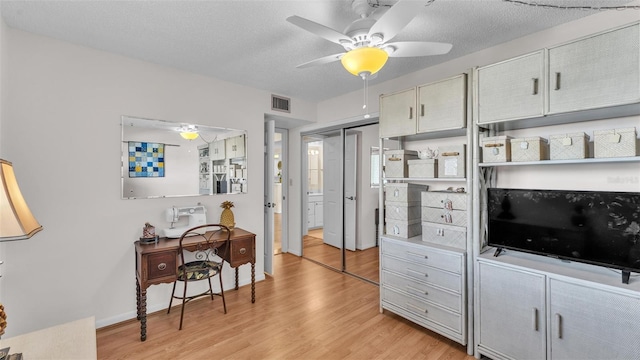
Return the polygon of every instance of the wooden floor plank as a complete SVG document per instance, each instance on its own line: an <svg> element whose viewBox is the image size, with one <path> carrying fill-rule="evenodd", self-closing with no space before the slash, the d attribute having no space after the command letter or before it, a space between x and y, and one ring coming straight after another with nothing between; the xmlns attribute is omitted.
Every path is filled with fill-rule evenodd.
<svg viewBox="0 0 640 360"><path fill-rule="evenodd" d="M331 270L304 259L288 254L274 256L275 277L270 277L256 284L256 303L250 303L250 286L245 286L236 291L225 291L228 313L223 315L221 301L204 298L187 304L183 330L178 330L180 311L175 307L169 315L162 311L148 315L147 341L139 342L139 321L133 320L97 330L98 359L313 359L396 359L473 360L466 353L466 348L389 312L379 313L379 288L372 284Z"/></svg>

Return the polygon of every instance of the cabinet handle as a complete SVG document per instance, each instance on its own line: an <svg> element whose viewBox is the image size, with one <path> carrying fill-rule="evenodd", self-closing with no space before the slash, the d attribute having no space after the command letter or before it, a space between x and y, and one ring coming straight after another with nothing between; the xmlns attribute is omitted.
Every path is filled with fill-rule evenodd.
<svg viewBox="0 0 640 360"><path fill-rule="evenodd" d="M411 119L413 119L413 107L409 107L409 114L408 118Z"/></svg>
<svg viewBox="0 0 640 360"><path fill-rule="evenodd" d="M424 117L425 115L425 108L424 104L419 105L421 106L421 111L420 109L421 113L420 116Z"/></svg>
<svg viewBox="0 0 640 360"><path fill-rule="evenodd" d="M556 72L555 75L555 90L560 90L561 86L561 74L560 72Z"/></svg>
<svg viewBox="0 0 640 360"><path fill-rule="evenodd" d="M246 248L240 248L239 251L239 253L243 255L246 254L247 251Z"/></svg>
<svg viewBox="0 0 640 360"><path fill-rule="evenodd" d="M538 321L538 309L534 307L532 310L533 310L533 314L532 318L534 331L538 331L539 330Z"/></svg>
<svg viewBox="0 0 640 360"><path fill-rule="evenodd" d="M538 93L538 85L539 81L538 78L533 78L533 91L532 95L537 95Z"/></svg>
<svg viewBox="0 0 640 360"><path fill-rule="evenodd" d="M427 295L429 294L428 291L423 291L414 287L408 285L407 288L409 290L411 290L417 293L421 293L425 295Z"/></svg>
<svg viewBox="0 0 640 360"><path fill-rule="evenodd" d="M407 307L413 308L415 310L420 311L418 312L428 313L428 311L427 309L423 309L416 306L412 304L408 303L407 302Z"/></svg>
<svg viewBox="0 0 640 360"><path fill-rule="evenodd" d="M417 275L421 276L428 277L428 274L426 273L422 273L412 269L407 269L407 272L416 274Z"/></svg>
<svg viewBox="0 0 640 360"><path fill-rule="evenodd" d="M558 313L556 313L555 316L557 324L557 335L558 339L562 339L562 316Z"/></svg>
<svg viewBox="0 0 640 360"><path fill-rule="evenodd" d="M157 266L159 270L163 271L165 270L167 266L166 263L159 263L161 264L157 264L159 265Z"/></svg>
<svg viewBox="0 0 640 360"><path fill-rule="evenodd" d="M429 258L428 255L426 255L415 253L408 251L407 250L407 254L413 256L420 257L424 257L422 258L427 259Z"/></svg>

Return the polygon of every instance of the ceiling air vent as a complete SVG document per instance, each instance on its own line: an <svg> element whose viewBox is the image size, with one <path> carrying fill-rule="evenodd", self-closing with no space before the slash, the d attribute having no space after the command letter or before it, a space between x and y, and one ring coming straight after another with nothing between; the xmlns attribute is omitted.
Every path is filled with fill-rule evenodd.
<svg viewBox="0 0 640 360"><path fill-rule="evenodd" d="M290 113L290 99L288 98L283 97L274 95L272 95L272 110L280 111Z"/></svg>

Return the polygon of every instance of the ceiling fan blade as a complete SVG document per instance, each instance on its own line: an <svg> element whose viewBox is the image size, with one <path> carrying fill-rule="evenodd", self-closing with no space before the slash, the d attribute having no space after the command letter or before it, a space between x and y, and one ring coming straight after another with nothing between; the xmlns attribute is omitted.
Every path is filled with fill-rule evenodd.
<svg viewBox="0 0 640 360"><path fill-rule="evenodd" d="M431 42L409 41L405 42L397 42L385 44L382 48L388 52L390 57L414 57L425 56L440 55L448 53L452 49L452 44L447 43Z"/></svg>
<svg viewBox="0 0 640 360"><path fill-rule="evenodd" d="M399 33L417 14L425 5L423 1L403 0L399 0L397 3L387 10L371 28L368 33L370 37L374 34L383 34L383 42L389 41Z"/></svg>
<svg viewBox="0 0 640 360"><path fill-rule="evenodd" d="M335 30L320 24L304 18L295 15L287 18L286 20L291 23L299 27L323 38L335 43L342 45L343 41L344 42L352 43L351 39L347 36Z"/></svg>
<svg viewBox="0 0 640 360"><path fill-rule="evenodd" d="M296 66L298 68L305 68L314 66L327 64L333 62L340 60L340 59L344 53L338 53L340 54L335 54L316 59Z"/></svg>

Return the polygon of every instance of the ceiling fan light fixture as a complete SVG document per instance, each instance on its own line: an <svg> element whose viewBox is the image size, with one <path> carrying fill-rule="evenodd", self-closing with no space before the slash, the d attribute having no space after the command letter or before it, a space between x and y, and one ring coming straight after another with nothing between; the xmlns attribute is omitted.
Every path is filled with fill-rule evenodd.
<svg viewBox="0 0 640 360"><path fill-rule="evenodd" d="M385 64L389 56L387 52L377 47L362 47L350 51L343 55L341 59L341 63L346 70L355 76L359 76L363 73L372 75L378 72Z"/></svg>
<svg viewBox="0 0 640 360"><path fill-rule="evenodd" d="M198 138L199 136L198 130L196 126L192 125L187 125L189 126L184 126L179 129L180 136L185 139L188 140L194 140Z"/></svg>

